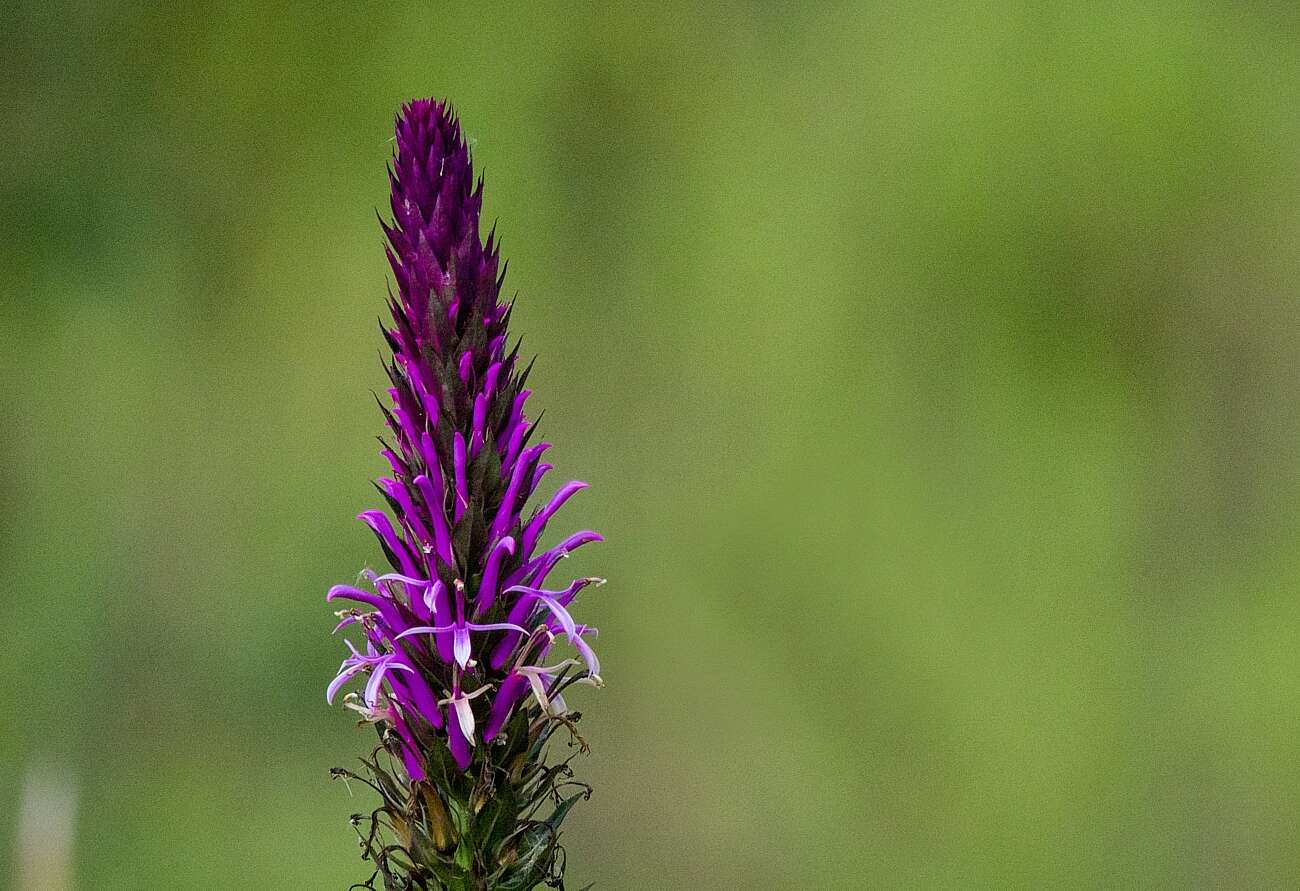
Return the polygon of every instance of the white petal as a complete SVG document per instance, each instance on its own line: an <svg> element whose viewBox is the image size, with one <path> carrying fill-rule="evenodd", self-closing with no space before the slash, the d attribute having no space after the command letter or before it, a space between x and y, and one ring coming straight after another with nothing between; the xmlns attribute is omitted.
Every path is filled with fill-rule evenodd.
<svg viewBox="0 0 1300 891"><path fill-rule="evenodd" d="M474 736L475 732L475 720L472 708L467 698L459 697L453 700L453 703L462 733L468 741L471 747L475 744Z"/></svg>
<svg viewBox="0 0 1300 891"><path fill-rule="evenodd" d="M467 628L459 627L455 629L453 637L453 655L456 662L463 669L468 663L471 653L470 636Z"/></svg>

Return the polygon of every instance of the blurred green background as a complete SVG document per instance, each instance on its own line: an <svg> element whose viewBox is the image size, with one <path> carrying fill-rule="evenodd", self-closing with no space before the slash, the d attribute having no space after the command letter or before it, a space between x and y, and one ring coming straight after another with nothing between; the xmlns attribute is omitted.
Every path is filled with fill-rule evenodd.
<svg viewBox="0 0 1300 891"><path fill-rule="evenodd" d="M1266 3L658 5L145 5L38 2L0 5L0 476L5 644L0 656L0 883L20 888L339 888L366 876L346 816L366 803L326 777L371 744L322 694L342 652L323 593L379 556L355 512L376 504L380 315L387 273L374 211L385 203L392 113L404 98L433 94L454 99L487 179L486 216L500 219L525 349L540 354L534 380L559 473L592 482L561 525L606 533L571 566L612 580L583 606L601 634L607 690L577 695L595 751L579 768L598 791L566 824L572 882L606 889L953 887L1295 886L1300 883L1300 413L1300 105L1300 15ZM72 878L38 863L68 848Z"/></svg>

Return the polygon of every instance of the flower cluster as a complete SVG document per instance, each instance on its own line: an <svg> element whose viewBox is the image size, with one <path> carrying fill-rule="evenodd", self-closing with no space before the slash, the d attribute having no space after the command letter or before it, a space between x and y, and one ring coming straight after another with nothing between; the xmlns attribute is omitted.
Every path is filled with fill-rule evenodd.
<svg viewBox="0 0 1300 891"><path fill-rule="evenodd" d="M432 746L446 745L461 772L470 769L476 751L499 736L511 716L532 698L543 715L560 716L567 710L561 691L573 683L600 684L600 666L590 644L597 630L575 621L569 610L581 590L602 580L584 577L556 590L545 587L560 561L577 547L602 539L595 531L580 531L545 549L540 542L550 519L585 483L567 482L541 507L526 515L525 507L552 466L542 460L549 443L529 444L536 428L525 413L528 370L506 343L511 304L498 302L504 275L493 233L480 242L481 177L476 183L460 126L445 104L423 99L404 106L397 122L395 159L390 170L392 226L382 223L397 293L388 297L393 322L382 329L391 351L389 401L381 404L389 434L382 453L392 474L375 481L389 511L368 510L358 516L376 535L393 570L330 589L327 599L355 604L340 611L337 631L360 635L326 692L330 702L352 679L366 679L362 692L346 699L367 720L393 730L401 742L401 757L411 782L427 777ZM551 655L556 645L571 648L574 659Z"/></svg>

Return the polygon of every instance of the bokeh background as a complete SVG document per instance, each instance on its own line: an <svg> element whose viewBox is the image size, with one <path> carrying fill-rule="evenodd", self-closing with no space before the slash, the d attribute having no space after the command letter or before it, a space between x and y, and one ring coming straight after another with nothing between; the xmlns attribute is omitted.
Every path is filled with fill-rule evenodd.
<svg viewBox="0 0 1300 891"><path fill-rule="evenodd" d="M366 876L346 816L363 805L326 776L371 745L322 695L342 652L322 593L379 556L354 513L375 503L379 333L387 271L374 210L385 202L392 113L406 97L452 97L487 176L486 214L500 220L525 348L540 355L534 379L560 473L594 484L563 515L608 537L572 567L612 579L583 608L601 634L608 689L579 696L594 754L580 765L598 793L566 823L572 881L605 889L956 887L1293 887L1300 882L1300 415L1300 106L1300 18L1271 3L663 4L82 4L0 4L0 557L3 561L0 720L0 883L28 889L341 888Z"/></svg>

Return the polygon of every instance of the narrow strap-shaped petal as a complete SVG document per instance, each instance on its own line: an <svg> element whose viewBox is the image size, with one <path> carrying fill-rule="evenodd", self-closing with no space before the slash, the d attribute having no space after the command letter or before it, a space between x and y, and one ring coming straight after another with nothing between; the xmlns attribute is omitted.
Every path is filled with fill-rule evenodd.
<svg viewBox="0 0 1300 891"><path fill-rule="evenodd" d="M459 523L468 505L467 468L466 443L463 435L458 431L454 434L453 443L453 466L455 486L454 513L453 523Z"/></svg>
<svg viewBox="0 0 1300 891"><path fill-rule="evenodd" d="M532 464L551 444L541 443L524 452L514 466L508 484L489 529L488 540L494 541L503 536L513 525L517 516L516 506L524 479Z"/></svg>
<svg viewBox="0 0 1300 891"><path fill-rule="evenodd" d="M368 525L389 551L397 559L400 571L408 575L414 576L419 574L409 550L395 531L388 517L384 512L377 510L368 510L359 514L358 518Z"/></svg>
<svg viewBox="0 0 1300 891"><path fill-rule="evenodd" d="M403 514L402 518L408 524L416 539L412 544L419 546L422 542L429 541L433 538L416 508L406 487L395 480L387 478L381 478L376 482L399 506Z"/></svg>
<svg viewBox="0 0 1300 891"><path fill-rule="evenodd" d="M534 696L543 709L549 712L551 705L547 690L546 683L550 676L540 671L527 671L521 670L530 686Z"/></svg>
<svg viewBox="0 0 1300 891"><path fill-rule="evenodd" d="M349 681L357 672L361 670L362 666L358 664L354 664L342 669L327 687L326 696L327 702L331 704L339 689Z"/></svg>
<svg viewBox="0 0 1300 891"><path fill-rule="evenodd" d="M403 695L399 696L400 704L406 707L413 706L416 712L432 727L436 729L443 727L443 721L436 696L421 673L413 668L406 654L398 651L393 657L394 663L409 668L411 673L400 675L395 674L389 677L390 686L402 687Z"/></svg>
<svg viewBox="0 0 1300 891"><path fill-rule="evenodd" d="M501 434L511 444L504 457L504 464L508 466L512 464L518 453L518 443L522 443L523 432L527 426L524 415L524 405L531 394L530 390L525 389L520 391L513 402L505 430Z"/></svg>
<svg viewBox="0 0 1300 891"><path fill-rule="evenodd" d="M502 683L495 695L483 731L484 742L491 742L497 735L528 688L528 681L520 674L512 673Z"/></svg>
<svg viewBox="0 0 1300 891"><path fill-rule="evenodd" d="M440 491L435 488L430 478L424 474L416 475L414 482L424 499L431 518L435 551L444 564L450 567L455 565L451 538L444 512L443 501Z"/></svg>
<svg viewBox="0 0 1300 891"><path fill-rule="evenodd" d="M494 397L498 386L499 378L502 368L502 363L498 361L492 363L488 368L484 380L483 392L489 400Z"/></svg>
<svg viewBox="0 0 1300 891"><path fill-rule="evenodd" d="M465 624L469 630L478 632L501 631L507 630L522 633L528 633L526 629L519 625L507 622L501 623L490 623L484 624L469 622Z"/></svg>
<svg viewBox="0 0 1300 891"><path fill-rule="evenodd" d="M394 637L393 640L400 640L420 634L434 634L454 630L455 625L441 626L422 625L409 628Z"/></svg>
<svg viewBox="0 0 1300 891"><path fill-rule="evenodd" d="M490 609L498 594L497 588L500 565L506 554L515 554L515 540L509 536L505 536L493 546L486 562L486 566L481 579L475 602L476 609L480 615Z"/></svg>
<svg viewBox="0 0 1300 891"><path fill-rule="evenodd" d="M365 688L364 700L369 707L375 707L378 701L378 696L383 678L388 669L390 662L385 660L374 667Z"/></svg>
<svg viewBox="0 0 1300 891"><path fill-rule="evenodd" d="M435 488L440 492L444 490L444 486L439 457L433 439L428 431L423 431L417 445L420 458L423 460L426 471L434 483ZM442 504L441 499L438 504Z"/></svg>
<svg viewBox="0 0 1300 891"><path fill-rule="evenodd" d="M525 596L534 597L554 615L570 640L576 636L576 629L574 620L565 607L555 598L543 592L535 591Z"/></svg>
<svg viewBox="0 0 1300 891"><path fill-rule="evenodd" d="M453 626L449 625L435 633L435 639L439 658L445 663L451 664L454 659L453 643L451 631ZM452 615L449 592L446 585L439 580L434 586L435 606L435 614L449 619Z"/></svg>
<svg viewBox="0 0 1300 891"><path fill-rule="evenodd" d="M568 587L560 591L553 591L527 585L517 585L507 589L507 591L528 595L553 599L561 605L566 606L571 602L578 593L588 586L601 584L605 580L595 577L586 577L573 580Z"/></svg>
<svg viewBox="0 0 1300 891"><path fill-rule="evenodd" d="M371 605L377 609L392 633L398 633L409 625L403 618L395 603L389 598L382 595L367 592L352 586L344 585L335 585L327 592L326 600L346 599Z"/></svg>
<svg viewBox="0 0 1300 891"><path fill-rule="evenodd" d="M402 475L405 469L402 463L395 453L389 449L383 449L381 454L389 463L395 477Z"/></svg>
<svg viewBox="0 0 1300 891"><path fill-rule="evenodd" d="M551 517L575 493L589 487L587 483L579 481L571 481L559 489L543 509L534 517L530 521L522 536L521 543L521 559L527 561L531 556L537 541Z"/></svg>
<svg viewBox="0 0 1300 891"><path fill-rule="evenodd" d="M419 751L416 741L399 712L391 717L396 732L402 743L401 750L403 763L412 781L417 782L425 779L426 775L423 765L419 756Z"/></svg>
<svg viewBox="0 0 1300 891"><path fill-rule="evenodd" d="M471 748L473 744L473 713L468 702L462 699L464 710L457 707L455 702L451 703L448 709L447 724L448 742L452 755L458 766L462 771L468 769L472 759ZM464 711L468 711L468 729L464 726L465 722Z"/></svg>
<svg viewBox="0 0 1300 891"><path fill-rule="evenodd" d="M520 424L514 427L504 445L503 460L502 468L509 468L516 465L518 457L522 448L523 441L528 431L528 425Z"/></svg>
<svg viewBox="0 0 1300 891"><path fill-rule="evenodd" d="M391 582L395 581L421 588L427 587L431 584L430 580L395 572L376 574L371 577L372 583L378 583Z"/></svg>
<svg viewBox="0 0 1300 891"><path fill-rule="evenodd" d="M541 587L550 573L559 562L579 547L588 543L603 542L603 537L594 531L584 530L570 536L555 546L529 561L513 573L506 581L507 586L523 583Z"/></svg>
<svg viewBox="0 0 1300 891"><path fill-rule="evenodd" d="M564 605L584 587L594 581L592 578L575 580L564 592L553 592L527 586L514 586L506 590L523 594L511 608L508 619L513 624L524 625L535 610L536 603L543 602L559 622L565 623L564 628L567 635L571 627L576 627ZM500 670L510 658L524 635L517 632L507 632L490 654L489 665L496 670Z"/></svg>
<svg viewBox="0 0 1300 891"><path fill-rule="evenodd" d="M596 679L600 679L600 664L593 650L582 637L582 632L580 631L569 637L569 642L579 653L587 665L589 674Z"/></svg>
<svg viewBox="0 0 1300 891"><path fill-rule="evenodd" d="M534 471L527 490L526 497L531 498L546 473L553 469L553 465L546 463L540 463Z"/></svg>
<svg viewBox="0 0 1300 891"><path fill-rule="evenodd" d="M481 392L475 395L472 411L471 432L469 447L469 456L471 460L476 457L483 445L486 422L488 397L486 393Z"/></svg>

